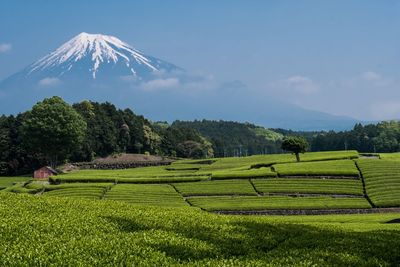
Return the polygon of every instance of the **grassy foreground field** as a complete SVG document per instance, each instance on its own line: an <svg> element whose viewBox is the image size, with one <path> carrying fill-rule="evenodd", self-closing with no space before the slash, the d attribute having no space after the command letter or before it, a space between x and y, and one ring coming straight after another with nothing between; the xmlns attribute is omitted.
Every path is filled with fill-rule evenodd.
<svg viewBox="0 0 400 267"><path fill-rule="evenodd" d="M139 208L123 202L90 200L14 194L0 192L0 262L2 266L180 266L362 266L397 266L400 261L400 224L386 222L400 218L400 214L362 215L296 216L270 216L266 217L250 216L224 216L212 214L191 208L159 208L155 207Z"/></svg>

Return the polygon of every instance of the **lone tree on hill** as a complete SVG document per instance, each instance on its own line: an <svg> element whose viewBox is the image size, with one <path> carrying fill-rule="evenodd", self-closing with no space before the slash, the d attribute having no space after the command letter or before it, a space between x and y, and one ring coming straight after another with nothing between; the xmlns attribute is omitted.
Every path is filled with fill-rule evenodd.
<svg viewBox="0 0 400 267"><path fill-rule="evenodd" d="M50 166L55 167L58 161L66 159L74 150L78 149L84 138L87 126L83 118L68 104L62 100L62 98L54 97L45 99L33 106L32 110L28 111L26 120L22 124L24 142L29 149L36 153L39 153L46 157L49 162Z"/></svg>
<svg viewBox="0 0 400 267"><path fill-rule="evenodd" d="M294 137L285 137L283 140L281 148L286 151L289 151L295 154L296 155L296 159L299 163L300 159L299 153L305 153L308 147L308 143L305 138L293 136Z"/></svg>

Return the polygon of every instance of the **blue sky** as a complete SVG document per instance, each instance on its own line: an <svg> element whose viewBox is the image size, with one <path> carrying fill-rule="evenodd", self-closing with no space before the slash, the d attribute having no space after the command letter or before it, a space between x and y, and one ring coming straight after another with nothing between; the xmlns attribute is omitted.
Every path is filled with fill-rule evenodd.
<svg viewBox="0 0 400 267"><path fill-rule="evenodd" d="M2 0L0 4L0 80L16 72L54 49L80 32L101 33L113 35L149 54L169 61L191 72L208 76L218 84L243 84L242 89L265 96L281 98L306 108L368 120L400 118L400 1L388 0L350 0L312 1L220 0L186 1L182 0L110 1L39 1Z"/></svg>

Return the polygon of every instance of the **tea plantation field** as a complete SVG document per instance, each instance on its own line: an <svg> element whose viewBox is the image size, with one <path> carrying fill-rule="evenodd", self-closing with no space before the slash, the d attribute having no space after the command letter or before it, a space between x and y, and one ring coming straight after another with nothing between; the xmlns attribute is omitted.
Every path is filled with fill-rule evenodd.
<svg viewBox="0 0 400 267"><path fill-rule="evenodd" d="M0 192L0 265L5 266L398 266L400 259L400 223L387 223L400 218L400 213L387 214L308 216L236 216L218 215L187 207L176 208L156 207L138 207L122 201L103 201L61 197L28 195Z"/></svg>
<svg viewBox="0 0 400 267"><path fill-rule="evenodd" d="M14 177L0 178L0 188L7 192L36 194L37 196L86 198L90 199L123 201L138 206L192 207L215 212L231 211L306 210L334 210L343 213L358 213L360 209L370 212L376 212L375 208L400 207L400 153L383 154L372 159L361 158L357 151L310 152L301 155L301 162L296 162L295 156L290 154L262 155L238 158L221 158L198 160L178 160L167 166L149 167L115 170L82 170L51 177L50 183L33 181L26 177Z"/></svg>
<svg viewBox="0 0 400 267"><path fill-rule="evenodd" d="M34 181L28 177L0 177L0 266L224 266L400 266L400 154L385 154L372 159L361 158L356 151L338 151L301 154L302 162L297 163L294 156L289 154L198 160L179 160L167 166L117 170L82 170L52 177L49 181ZM220 215L225 214L286 214L286 216L273 216ZM287 216L291 214L331 214L327 215L307 215Z"/></svg>

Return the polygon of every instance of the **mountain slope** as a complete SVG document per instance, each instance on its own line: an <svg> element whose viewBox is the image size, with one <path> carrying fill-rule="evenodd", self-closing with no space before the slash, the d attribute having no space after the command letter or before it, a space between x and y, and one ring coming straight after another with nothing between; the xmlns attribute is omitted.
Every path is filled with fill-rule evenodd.
<svg viewBox="0 0 400 267"><path fill-rule="evenodd" d="M130 76L134 79L145 79L158 72L178 70L178 67L170 63L142 53L126 43L115 37L101 34L89 34L83 32L62 45L54 51L35 62L16 75L20 79L29 79L33 81L46 78L64 78L70 76L75 76L83 79L110 78L110 76Z"/></svg>

